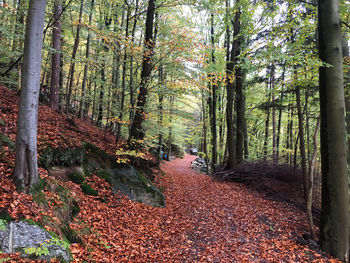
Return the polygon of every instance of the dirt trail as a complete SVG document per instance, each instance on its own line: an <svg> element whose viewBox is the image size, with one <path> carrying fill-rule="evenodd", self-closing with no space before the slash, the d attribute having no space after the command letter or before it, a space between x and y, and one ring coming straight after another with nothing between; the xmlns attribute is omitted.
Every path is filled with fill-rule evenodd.
<svg viewBox="0 0 350 263"><path fill-rule="evenodd" d="M171 162L165 162L160 166L166 174L163 182L167 187L166 195L167 199L167 211L165 221L174 226L177 231L172 237L172 259L181 262L313 262L319 262L323 261L316 252L310 250L306 247L299 245L296 241L307 229L305 216L302 212L291 205L263 199L261 195L248 189L243 185L231 183L221 183L213 180L208 176L199 173L190 168L190 163L195 157L187 154L184 159L178 159ZM176 215L176 218L168 217L169 214Z"/></svg>

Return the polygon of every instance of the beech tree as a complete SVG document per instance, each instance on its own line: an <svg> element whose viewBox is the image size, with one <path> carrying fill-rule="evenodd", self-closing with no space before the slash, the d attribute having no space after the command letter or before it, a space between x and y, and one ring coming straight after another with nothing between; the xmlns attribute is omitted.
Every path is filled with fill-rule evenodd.
<svg viewBox="0 0 350 263"><path fill-rule="evenodd" d="M28 185L31 189L38 181L37 146L37 133L38 111L39 88L40 80L41 58L41 54L43 42L43 32L46 4L48 0L31 0L26 25L26 33L24 45L23 66L23 70L21 84L21 89L17 128L16 147L16 158L14 176L14 180L16 185L19 190L23 190Z"/></svg>
<svg viewBox="0 0 350 263"><path fill-rule="evenodd" d="M349 241L349 203L347 171L346 136L345 130L344 103L343 69L342 66L342 44L339 13L339 0L318 0L318 15L319 55L321 60L331 66L325 66L320 68L320 98L321 120L321 146L322 168L322 204L320 228L320 241L323 249L327 252L343 261L348 261Z"/></svg>

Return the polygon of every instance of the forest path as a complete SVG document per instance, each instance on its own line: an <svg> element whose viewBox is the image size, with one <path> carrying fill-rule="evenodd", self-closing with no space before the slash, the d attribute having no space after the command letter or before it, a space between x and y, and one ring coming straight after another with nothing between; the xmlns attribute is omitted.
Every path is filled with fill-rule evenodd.
<svg viewBox="0 0 350 263"><path fill-rule="evenodd" d="M170 238L172 245L169 246L173 252L172 259L179 262L311 262L317 258L317 262L323 261L318 254L301 245L297 244L296 239L307 230L305 215L292 205L263 199L261 194L249 189L243 185L234 183L222 183L215 180L190 168L191 162L196 158L187 154L183 159L179 159L169 162L163 162L161 166L166 175L163 179L167 189L165 193L167 200L167 211L164 215L165 224L163 231L173 231L166 228L170 226L174 231Z"/></svg>

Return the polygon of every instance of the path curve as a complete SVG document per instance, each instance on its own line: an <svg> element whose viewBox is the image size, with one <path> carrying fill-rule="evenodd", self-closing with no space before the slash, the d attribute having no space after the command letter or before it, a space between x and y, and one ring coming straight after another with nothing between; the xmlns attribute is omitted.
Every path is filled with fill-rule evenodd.
<svg viewBox="0 0 350 263"><path fill-rule="evenodd" d="M320 255L304 246L298 244L297 240L307 229L305 216L300 210L289 204L263 199L261 194L249 189L241 184L216 182L211 177L202 174L190 168L191 163L196 157L187 154L183 159L179 159L169 162L162 162L161 169L167 174L162 183L168 187L165 193L167 197L167 212L164 216L166 217L170 214L178 216L163 219L178 230L171 237L173 246L171 247L173 252L171 261L184 262L313 262L327 262ZM167 231L167 226L162 230Z"/></svg>

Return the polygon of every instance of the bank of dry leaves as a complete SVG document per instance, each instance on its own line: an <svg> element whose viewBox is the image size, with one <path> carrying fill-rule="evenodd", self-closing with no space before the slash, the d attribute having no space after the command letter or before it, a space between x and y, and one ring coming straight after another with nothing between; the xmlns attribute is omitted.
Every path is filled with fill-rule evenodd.
<svg viewBox="0 0 350 263"><path fill-rule="evenodd" d="M99 191L99 197L88 196L83 194L79 186L71 182L58 182L70 189L71 195L78 201L81 211L69 226L78 231L88 226L89 230L83 237L83 244L72 244L71 249L75 262L262 262L339 262L309 247L310 243L299 240L308 228L305 213L291 204L264 199L263 193L259 193L239 183L218 182L189 168L193 157L187 155L183 160L179 159L169 162L165 162L160 166L164 173L155 170L157 184L162 186L167 200L167 208L156 208L133 202L121 195L112 193L110 186L102 179L96 176L89 177L90 184ZM62 116L41 104L39 114L39 148L48 144L72 146L80 145L82 139L89 141L112 154L116 149L112 135L105 136L104 132L87 123L75 119L75 125L68 124ZM5 145L0 164L0 211L6 211L16 218L30 218L36 221L41 221L43 216L54 216L51 211L44 211L34 203L29 195L17 193L10 177L14 163L14 152ZM2 109L0 116L7 124L0 129L15 141L17 102L17 96L1 87L0 94L0 104ZM18 254L8 255L0 254L1 259L7 258L5 262L36 262L20 259ZM57 180L48 175L46 170L40 168L40 176L49 180ZM52 201L59 202L52 192L44 192Z"/></svg>

